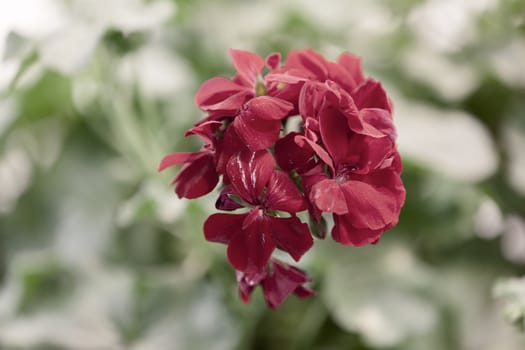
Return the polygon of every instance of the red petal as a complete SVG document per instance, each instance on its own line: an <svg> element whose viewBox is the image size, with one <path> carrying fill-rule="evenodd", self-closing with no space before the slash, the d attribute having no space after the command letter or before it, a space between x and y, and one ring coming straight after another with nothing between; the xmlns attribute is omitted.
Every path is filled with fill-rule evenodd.
<svg viewBox="0 0 525 350"><path fill-rule="evenodd" d="M305 173L301 175L302 185L304 189L305 196L308 200L309 206L308 210L311 217L319 221L322 213L315 205L311 198L312 189L315 185L321 181L328 179L328 175L326 173L324 169L324 165L320 163L316 166Z"/></svg>
<svg viewBox="0 0 525 350"><path fill-rule="evenodd" d="M364 182L351 180L341 184L348 208L350 208L348 215L352 220L353 226L360 229L364 229L377 230L382 229L393 222L397 222L399 211L395 195L390 191L383 187L376 187Z"/></svg>
<svg viewBox="0 0 525 350"><path fill-rule="evenodd" d="M311 248L314 243L307 224L301 222L297 217L293 216L294 217L286 218L268 217L271 227L273 238L278 248L289 253L296 262L301 258L303 254Z"/></svg>
<svg viewBox="0 0 525 350"><path fill-rule="evenodd" d="M354 90L357 85L358 85L355 80L351 73L347 71L344 67L336 63L328 62L328 79L329 79L335 82L339 85L345 90L349 92Z"/></svg>
<svg viewBox="0 0 525 350"><path fill-rule="evenodd" d="M332 160L327 152L319 145L315 143L303 136L299 135L294 138L294 139L298 146L303 147L308 147L313 150L320 159L332 169L332 173L334 170L334 168Z"/></svg>
<svg viewBox="0 0 525 350"><path fill-rule="evenodd" d="M275 244L270 233L271 228L268 221L263 217L257 220L240 233L233 236L229 243L227 251L228 258L233 267L238 270L248 273L260 272L264 269L272 253L275 248Z"/></svg>
<svg viewBox="0 0 525 350"><path fill-rule="evenodd" d="M301 134L297 132L291 132L277 141L274 148L276 160L280 168L286 171L297 170L304 171L310 168L315 164L313 158L314 152L309 148L299 147L295 141L295 136L301 136Z"/></svg>
<svg viewBox="0 0 525 350"><path fill-rule="evenodd" d="M308 209L307 208L307 204L301 193L288 175L288 174L278 170L275 170L271 177L268 184L265 201L267 209L272 210L279 210L294 213Z"/></svg>
<svg viewBox="0 0 525 350"><path fill-rule="evenodd" d="M268 68L272 70L279 68L281 63L281 54L277 52L269 55L265 58L265 63Z"/></svg>
<svg viewBox="0 0 525 350"><path fill-rule="evenodd" d="M377 230L365 229L360 229L353 227L352 222L353 222L351 217L347 215L340 216L338 215L334 215L334 226L332 230L332 238L336 241L342 244L346 245L357 246L361 246L374 243L379 239L384 229Z"/></svg>
<svg viewBox="0 0 525 350"><path fill-rule="evenodd" d="M349 72L353 79L356 85L361 83L365 79L363 73L361 65L361 58L353 55L349 53L345 52L340 55L338 59L337 63L347 71Z"/></svg>
<svg viewBox="0 0 525 350"><path fill-rule="evenodd" d="M275 275L278 279L282 279L286 278L288 281L302 284L311 281L307 274L303 271L295 267L281 262L273 258L272 263L272 267Z"/></svg>
<svg viewBox="0 0 525 350"><path fill-rule="evenodd" d="M204 140L206 144L210 144L210 145L214 144L214 138L213 133L224 123L214 120L210 120L199 124L190 129L185 132L184 136L194 135L198 135L202 139Z"/></svg>
<svg viewBox="0 0 525 350"><path fill-rule="evenodd" d="M234 119L233 125L235 128L237 133L245 143L247 147L253 151L260 150L270 147L279 137L281 126L280 120L265 120L252 113L244 113L244 112Z"/></svg>
<svg viewBox="0 0 525 350"><path fill-rule="evenodd" d="M348 213L350 208L347 205L347 201L342 190L341 185L334 180L328 179L319 182L312 187L310 194L310 201L315 204L318 209L322 211L342 215Z"/></svg>
<svg viewBox="0 0 525 350"><path fill-rule="evenodd" d="M254 205L260 204L260 197L274 170L275 164L273 157L267 150L261 150L256 152L244 151L231 158L227 165L226 170L227 174L231 181L232 186L235 192L243 199L247 202Z"/></svg>
<svg viewBox="0 0 525 350"><path fill-rule="evenodd" d="M305 83L301 89L299 97L298 105L300 114L304 121L309 118L313 118L317 120L320 110L324 105L326 101L326 96L328 91L326 85L324 84L312 81L310 81Z"/></svg>
<svg viewBox="0 0 525 350"><path fill-rule="evenodd" d="M313 117L308 117L304 119L304 135L306 138L316 144L319 140L320 142L319 127L319 123L318 119L314 119Z"/></svg>
<svg viewBox="0 0 525 350"><path fill-rule="evenodd" d="M390 137L391 141L395 141L397 137L397 133L395 127L393 123L392 117L390 112L384 109L374 108L364 108L359 112L360 118L365 122L365 126L373 132L363 133L376 137L377 132L379 132L381 136L385 135Z"/></svg>
<svg viewBox="0 0 525 350"><path fill-rule="evenodd" d="M246 216L246 214L228 214L218 213L210 216L207 219L204 223L203 228L204 234L207 241L227 244L235 234L242 234L242 223Z"/></svg>
<svg viewBox="0 0 525 350"><path fill-rule="evenodd" d="M231 157L247 149L244 143L237 133L234 127L230 126L226 128L226 129L222 138L219 138L216 143L216 165L218 173L224 174L226 170L226 166L229 161Z"/></svg>
<svg viewBox="0 0 525 350"><path fill-rule="evenodd" d="M354 99L355 103L359 109L370 108L377 108L384 109L392 113L392 107L389 99L385 91L380 83L376 81L371 79L367 79L357 88L352 95Z"/></svg>
<svg viewBox="0 0 525 350"><path fill-rule="evenodd" d="M294 108L293 104L287 101L278 98L267 96L260 96L250 100L246 105L243 113L248 113L252 114L258 118L268 120L280 120L287 116Z"/></svg>
<svg viewBox="0 0 525 350"><path fill-rule="evenodd" d="M200 108L207 109L208 107L223 101L229 97L237 93L242 91L246 91L246 88L234 82L229 79L222 77L214 77L204 82L196 93L195 96L195 102Z"/></svg>
<svg viewBox="0 0 525 350"><path fill-rule="evenodd" d="M230 211L244 207L242 205L236 201L234 197L238 195L233 194L233 190L230 185L226 185L223 189L216 200L215 207L220 210Z"/></svg>
<svg viewBox="0 0 525 350"><path fill-rule="evenodd" d="M253 53L246 51L234 49L230 49L229 51L231 59L237 71L240 78L249 86L255 86L256 81L257 77L261 72L264 67L264 62L261 57Z"/></svg>
<svg viewBox="0 0 525 350"><path fill-rule="evenodd" d="M302 185L304 189L305 196L308 200L309 207L308 210L311 217L319 221L322 213L315 205L315 204L311 199L312 188L320 181L328 179L328 177L324 169L324 165L320 163L316 166L305 173L301 175Z"/></svg>
<svg viewBox="0 0 525 350"><path fill-rule="evenodd" d="M293 68L303 69L308 72L309 72L310 78L322 81L326 80L327 76L327 63L323 56L311 49L307 49L302 51L294 50L290 51L287 57L285 65L286 69Z"/></svg>
<svg viewBox="0 0 525 350"><path fill-rule="evenodd" d="M247 215L242 224L242 229L246 229L253 224L256 224L258 220L262 220L264 216L264 212L261 206L255 206L255 207L251 209L249 213Z"/></svg>
<svg viewBox="0 0 525 350"><path fill-rule="evenodd" d="M239 289L239 293L243 302L246 303L249 303L251 294L256 286L260 284L263 279L267 277L268 273L265 271L257 273L253 273L247 274L241 271L237 271L237 281Z"/></svg>
<svg viewBox="0 0 525 350"><path fill-rule="evenodd" d="M319 124L321 136L324 144L327 150L334 162L336 166L345 161L348 151L352 133L347 123L347 118L335 107L324 108L319 117Z"/></svg>
<svg viewBox="0 0 525 350"><path fill-rule="evenodd" d="M349 147L350 151L348 155L347 162L355 166L356 167L355 174L366 174L378 168L384 164L385 160L392 157L395 150L395 145L389 137L374 138L361 135L354 135L351 140Z"/></svg>
<svg viewBox="0 0 525 350"><path fill-rule="evenodd" d="M295 295L299 298L307 298L316 295L315 291L309 288L307 288L303 286L298 286L294 291L294 295Z"/></svg>
<svg viewBox="0 0 525 350"><path fill-rule="evenodd" d="M160 163L158 167L158 171L162 171L167 168L173 166L195 161L197 159L204 156L206 154L203 152L177 152L168 155L163 158Z"/></svg>
<svg viewBox="0 0 525 350"><path fill-rule="evenodd" d="M264 279L261 284L264 292L265 299L269 307L276 309L282 304L291 293L295 293L298 292L299 297L306 297L312 295L314 291L310 294L303 292L309 290L301 285L309 280L307 275L302 271L286 264L278 262L274 260L272 266L273 271L271 275Z"/></svg>
<svg viewBox="0 0 525 350"><path fill-rule="evenodd" d="M190 199L197 198L210 192L214 189L218 182L218 176L215 169L213 155L209 153L190 163L187 163L173 182L176 186L175 191L180 198L184 197Z"/></svg>
<svg viewBox="0 0 525 350"><path fill-rule="evenodd" d="M289 283L287 280L283 281L279 284L275 277L273 276L263 280L261 284L262 286L265 299L268 306L273 309L277 309L287 298L293 291L297 287L295 282Z"/></svg>
<svg viewBox="0 0 525 350"><path fill-rule="evenodd" d="M303 72L295 70L289 70L284 73L270 73L265 76L265 81L270 82L275 82L289 84L295 84L309 80L307 79L309 78L302 76Z"/></svg>
<svg viewBox="0 0 525 350"><path fill-rule="evenodd" d="M232 115L237 113L242 106L249 98L253 97L253 93L250 91L240 91L228 96L222 100L216 103L204 106L201 106L202 109L209 112L216 112L213 114L221 116L230 114Z"/></svg>
<svg viewBox="0 0 525 350"><path fill-rule="evenodd" d="M284 69L280 69L275 72L265 75L264 79L267 89L267 95L283 99L292 103L297 107L298 106L297 102L301 88L304 82L310 78L303 76L305 71L288 70L284 73L278 73ZM297 114L297 108L293 110L293 114Z"/></svg>
<svg viewBox="0 0 525 350"><path fill-rule="evenodd" d="M330 111L329 113L335 116L338 110L345 119L350 130L357 133L374 137L382 137L386 134L375 128L375 124L371 124L364 121L360 112L353 99L346 91L341 88L341 86L331 81L327 81L325 85L327 89L326 99L323 101L321 114Z"/></svg>
<svg viewBox="0 0 525 350"><path fill-rule="evenodd" d="M366 175L351 175L354 180L365 182L376 188L388 189L392 196L394 197L397 204L395 212L397 216L405 200L406 192L400 177L400 160L397 151L393 156L392 165L388 168L376 170Z"/></svg>

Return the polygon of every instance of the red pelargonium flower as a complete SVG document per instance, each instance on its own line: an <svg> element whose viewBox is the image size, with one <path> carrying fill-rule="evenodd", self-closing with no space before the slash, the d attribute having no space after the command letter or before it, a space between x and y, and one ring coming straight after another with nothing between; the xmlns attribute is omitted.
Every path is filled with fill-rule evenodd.
<svg viewBox="0 0 525 350"><path fill-rule="evenodd" d="M306 202L304 198L287 174L279 170L274 170L275 164L273 157L268 151L262 150L255 152L244 151L232 158L228 164L226 172L231 182L232 193L236 195L247 205L253 208L246 214L214 214L209 217L204 224L204 231L206 239L210 241L224 243L228 245L227 253L229 261L238 270L248 273L254 273L263 271L275 247L287 252L297 261L312 246L313 242L307 225L301 222L294 214L307 208ZM290 213L291 217L279 217L274 215L278 211Z"/></svg>
<svg viewBox="0 0 525 350"><path fill-rule="evenodd" d="M205 222L203 229L206 240L226 244L228 260L237 271L239 290L242 299L247 302L254 288L261 285L268 306L275 309L292 293L302 297L314 294L304 284L309 280L305 272L270 258L276 248L286 252L297 262L313 244L311 232L318 238L324 238L327 230L326 215L333 215L332 239L346 245L360 246L377 242L383 233L397 223L406 195L400 176L402 165L395 143L397 134L392 117L392 104L380 82L364 77L360 58L348 53L342 53L334 63L311 49L290 51L283 65L279 54L271 54L265 60L251 52L231 49L229 53L237 74L231 79L216 77L204 82L196 93L195 102L207 115L185 134L197 134L205 142L200 152L179 152L168 155L160 162L159 171L174 165L184 165L173 182L178 197L196 198L213 190L221 178L221 190L215 205L219 210L244 212L212 214ZM297 217L297 213L307 210L310 228Z"/></svg>
<svg viewBox="0 0 525 350"><path fill-rule="evenodd" d="M245 303L249 302L253 291L259 284L262 288L266 302L270 308L276 309L283 303L290 294L294 294L300 298L305 298L314 295L314 291L304 286L310 279L304 271L274 259L272 259L269 264L268 268L261 272L251 273L246 273L241 271L237 271L237 280L239 291L241 298Z"/></svg>
<svg viewBox="0 0 525 350"><path fill-rule="evenodd" d="M215 166L215 145L213 133L221 123L211 121L195 127L187 131L185 135L198 135L205 143L201 151L197 152L178 152L167 155L161 161L157 171L161 171L171 166L184 164L182 169L171 183L176 185L175 191L178 196L190 199L197 198L211 192L217 184L219 179Z"/></svg>
<svg viewBox="0 0 525 350"><path fill-rule="evenodd" d="M365 175L349 174L347 184L340 187L345 197L346 203L349 208L349 214L343 215L334 214L334 227L332 231L332 237L337 241L343 244L357 246L377 242L383 233L398 223L400 210L405 200L405 190L400 178L401 166L399 154L395 152L393 156L385 161L373 171ZM357 210L362 211L362 214L355 214ZM387 166L390 161L391 165Z"/></svg>
<svg viewBox="0 0 525 350"><path fill-rule="evenodd" d="M396 224L402 204L404 203L405 193L400 177L401 169L397 152L392 137L391 129L380 130L376 128L368 128L354 121L356 115L346 105L346 99L331 99L324 97L322 106L316 106L319 124L319 130L322 146L304 137L295 140L311 148L330 169L330 176L323 174L317 176L315 184L310 187L309 198L319 211L335 214L334 218L335 224L332 234L334 239L341 243L359 246L377 241L382 233Z"/></svg>

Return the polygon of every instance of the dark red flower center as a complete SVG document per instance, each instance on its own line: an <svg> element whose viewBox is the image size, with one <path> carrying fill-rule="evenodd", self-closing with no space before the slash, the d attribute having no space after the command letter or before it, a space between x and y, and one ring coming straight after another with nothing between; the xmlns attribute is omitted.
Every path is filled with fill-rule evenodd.
<svg viewBox="0 0 525 350"><path fill-rule="evenodd" d="M349 180L351 174L359 169L356 165L348 164L343 164L339 166L338 166L336 170L336 172L335 179L337 183L343 183Z"/></svg>

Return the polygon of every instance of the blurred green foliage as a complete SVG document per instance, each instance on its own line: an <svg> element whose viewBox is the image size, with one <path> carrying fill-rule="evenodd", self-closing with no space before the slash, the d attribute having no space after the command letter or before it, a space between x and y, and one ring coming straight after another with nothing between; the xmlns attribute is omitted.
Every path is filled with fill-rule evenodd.
<svg viewBox="0 0 525 350"><path fill-rule="evenodd" d="M518 350L524 348L525 283L523 279L525 259L525 83L525 0L332 1L180 0L43 1L39 4L26 0L23 5L0 4L0 25L0 96L0 349L350 349L354 350L485 349ZM301 264L311 272L317 296L308 300L288 299L278 311L267 310L260 291L255 292L250 304L244 306L238 297L234 272L226 260L224 246L204 242L202 223L213 210L214 194L195 201L178 200L168 184L174 172L156 173L160 157L174 151L198 150L200 142L182 133L203 115L193 103L193 94L203 81L215 75L231 76L234 70L227 58L228 46L252 50L263 55L310 46L333 59L345 49L362 56L366 73L382 81L394 101L407 197L399 224L375 246L357 249L320 239Z"/></svg>

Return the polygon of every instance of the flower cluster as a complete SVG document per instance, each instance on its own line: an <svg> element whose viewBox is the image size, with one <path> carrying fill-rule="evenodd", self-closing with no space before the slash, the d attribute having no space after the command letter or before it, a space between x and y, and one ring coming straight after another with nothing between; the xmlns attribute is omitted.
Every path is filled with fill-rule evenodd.
<svg viewBox="0 0 525 350"><path fill-rule="evenodd" d="M330 62L311 49L291 51L283 64L278 53L271 54L264 60L254 53L231 49L230 55L237 72L233 79L215 77L203 83L195 95L195 102L206 113L206 117L185 133L201 137L204 145L199 152L179 152L168 155L161 162L159 170L176 165L184 165L173 182L177 196L192 199L210 193L221 180L220 193L216 202L217 209L236 213L215 213L203 223L206 240L226 244L228 260L236 270L241 298L247 303L254 288L260 284L269 307L276 308L292 293L300 297L310 296L314 292L303 284L310 280L304 271L271 258L275 248L286 252L297 262L313 245L312 232L321 239L327 234L325 216L333 215L332 239L344 245L360 246L377 242L385 231L396 225L406 193L400 178L401 162L395 144L396 132L392 119L392 105L380 83L363 75L359 58L348 53L342 53L336 62ZM309 225L299 220L297 213L308 212Z"/></svg>

